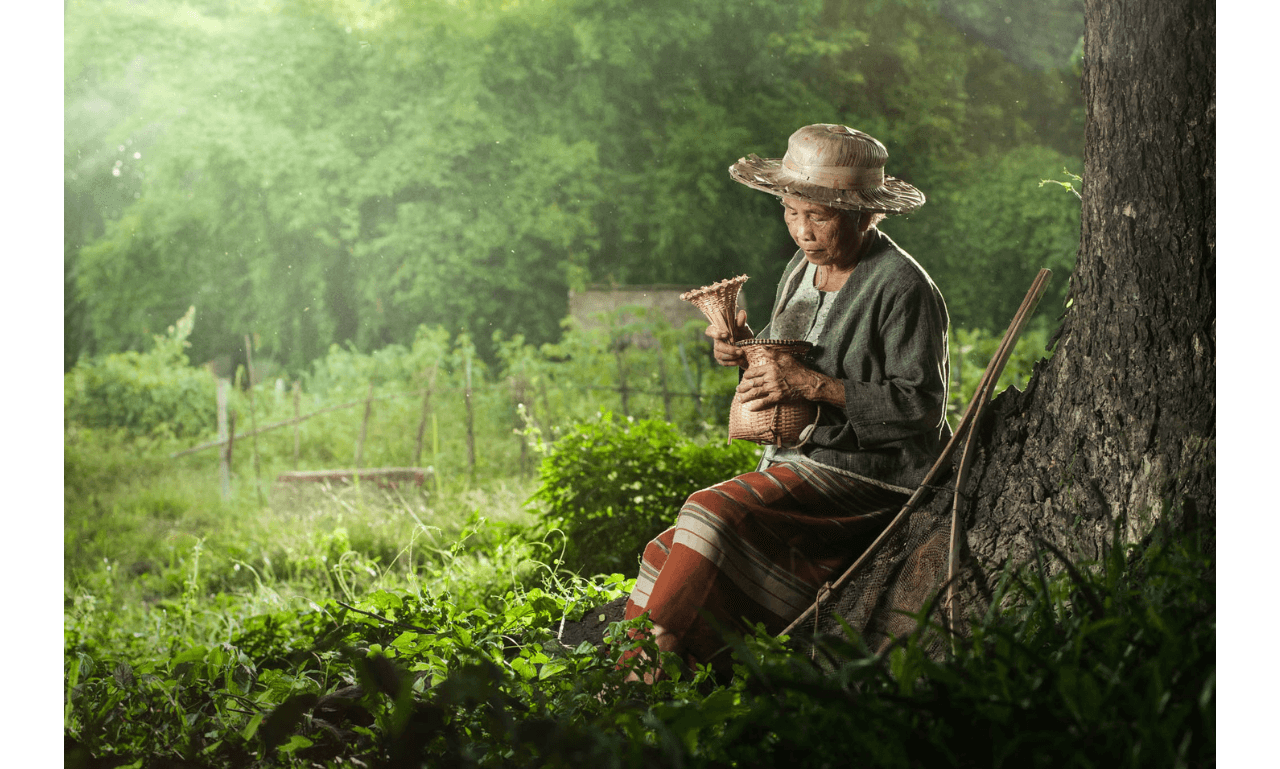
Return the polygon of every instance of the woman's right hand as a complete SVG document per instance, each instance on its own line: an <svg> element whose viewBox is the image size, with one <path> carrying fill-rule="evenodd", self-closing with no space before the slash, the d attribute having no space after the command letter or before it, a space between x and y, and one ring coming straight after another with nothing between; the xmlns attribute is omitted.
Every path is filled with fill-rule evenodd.
<svg viewBox="0 0 1280 769"><path fill-rule="evenodd" d="M731 342L727 333L714 324L710 324L704 333L713 340L713 355L719 364L725 366L737 366L744 369L748 368L745 353ZM734 339L738 341L755 338L746 321L746 310L738 310Z"/></svg>

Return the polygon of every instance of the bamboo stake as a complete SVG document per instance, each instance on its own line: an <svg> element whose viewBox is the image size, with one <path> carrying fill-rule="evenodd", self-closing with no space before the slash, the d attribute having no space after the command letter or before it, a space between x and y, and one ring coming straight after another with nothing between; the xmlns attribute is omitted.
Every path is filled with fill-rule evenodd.
<svg viewBox="0 0 1280 769"><path fill-rule="evenodd" d="M821 592L817 600L778 635L787 635L819 609L821 604L831 595L837 592L867 565L883 546L890 536L905 523L908 513L919 504L947 462L962 438L967 437L983 395L988 389L988 385L996 380L1008 357L1010 334L1016 337L1044 290L1051 275L1049 270L1042 269L1033 283L997 351L990 361L960 422L952 436L924 479L896 516L873 542L837 580Z"/></svg>
<svg viewBox="0 0 1280 769"><path fill-rule="evenodd" d="M419 466L422 451L426 425L430 411L430 402L439 365L433 365L430 372L428 384L423 393L421 415L416 434L414 458L412 466Z"/></svg>
<svg viewBox="0 0 1280 769"><path fill-rule="evenodd" d="M1043 268L1038 274L1028 294L1005 335L996 353L995 373L981 384L975 397L980 399L959 464L953 500L948 564L946 609L949 625L953 630L957 625L958 605L955 600L955 582L960 554L960 536L963 530L960 514L960 498L968 478L971 465L971 450L975 444L981 417L994 394L998 379L1014 349L1018 338L1047 286L1051 272Z"/></svg>
<svg viewBox="0 0 1280 769"><path fill-rule="evenodd" d="M677 341L677 348L685 377L689 390L689 396L693 399L695 412L700 420L702 417L702 407L700 393L692 371L689 366L688 359L683 341Z"/></svg>
<svg viewBox="0 0 1280 769"><path fill-rule="evenodd" d="M660 338L655 335L655 339L657 347L657 360L660 389L664 407L665 418L667 422L673 422L671 395L668 388L667 375L665 363L665 354L664 347Z"/></svg>
<svg viewBox="0 0 1280 769"><path fill-rule="evenodd" d="M355 468L359 470L362 466L362 457L364 444L367 436L368 427L371 415L373 399L374 384L371 380L368 387L368 393L365 402L365 408L362 422L355 449Z"/></svg>
<svg viewBox="0 0 1280 769"><path fill-rule="evenodd" d="M226 443L223 458L223 464L227 478L226 495L224 498L229 498L231 492L230 485L230 480L232 469L232 454L235 437L236 411L233 409L228 409L228 423L229 437Z"/></svg>
<svg viewBox="0 0 1280 769"><path fill-rule="evenodd" d="M624 416L630 416L629 411L629 392L626 377L626 370L621 346L615 346L615 355L617 364L619 381L617 389L621 397L621 406Z"/></svg>
<svg viewBox="0 0 1280 769"><path fill-rule="evenodd" d="M248 391L252 433L251 452L255 478L255 491L259 504L265 504L261 481L260 459L257 444L257 432L254 390L255 379L253 361L251 336L247 333L244 337L248 383Z"/></svg>
<svg viewBox="0 0 1280 769"><path fill-rule="evenodd" d="M217 430L220 444L230 445L227 403L230 381L225 378L218 378L216 385ZM224 500L229 499L230 495L230 476L229 453L225 450L221 453L219 467L219 476L221 495Z"/></svg>

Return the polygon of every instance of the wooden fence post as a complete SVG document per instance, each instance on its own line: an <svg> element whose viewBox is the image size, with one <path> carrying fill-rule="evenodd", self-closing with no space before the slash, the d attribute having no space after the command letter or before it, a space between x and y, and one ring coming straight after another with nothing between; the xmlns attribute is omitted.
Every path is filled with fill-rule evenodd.
<svg viewBox="0 0 1280 769"><path fill-rule="evenodd" d="M228 432L228 436L223 456L223 467L225 468L226 486L226 496L223 498L229 498L231 493L230 484L230 479L232 468L232 453L234 444L237 415L235 409L229 409L227 414Z"/></svg>
<svg viewBox="0 0 1280 769"><path fill-rule="evenodd" d="M371 380L368 388L363 419L357 441L355 453L355 468L359 470L362 466L362 455L365 442L372 409L374 385Z"/></svg>
<svg viewBox="0 0 1280 769"><path fill-rule="evenodd" d="M219 377L216 382L217 429L219 442L225 442L220 460L219 476L221 495L224 500L229 499L230 495L230 455L229 424L227 404L230 380Z"/></svg>
<svg viewBox="0 0 1280 769"><path fill-rule="evenodd" d="M513 432L519 444L520 449L519 468L521 477L528 477L528 451L527 440L522 429L525 425L520 424L520 407L525 404L526 384L524 380L513 376L509 379L515 410L516 428ZM532 410L526 405L526 413L532 415Z"/></svg>
<svg viewBox="0 0 1280 769"><path fill-rule="evenodd" d="M245 345L249 400L252 436L251 443L251 450L255 479L255 489L259 504L265 504L261 483L260 460L257 445L257 436L256 413L254 394L254 384L255 380L253 362L251 336L247 333L244 338Z"/></svg>
<svg viewBox="0 0 1280 769"><path fill-rule="evenodd" d="M665 350L661 340L655 335L657 354L659 381L664 410L666 421L673 422L671 395L668 386L667 375L665 363Z"/></svg>
<svg viewBox="0 0 1280 769"><path fill-rule="evenodd" d="M430 402L439 364L432 367L426 387L423 392L422 404L420 421L417 429L413 462L411 466L415 467L420 466L420 462L423 446L426 425L430 411Z"/></svg>
<svg viewBox="0 0 1280 769"><path fill-rule="evenodd" d="M615 355L617 364L619 381L618 388L621 398L621 406L624 416L630 416L629 411L629 402L628 400L629 390L626 377L626 371L623 353L623 348L621 343L615 344Z"/></svg>
<svg viewBox="0 0 1280 769"><path fill-rule="evenodd" d="M682 366L694 405L696 414L699 419L702 419L702 411L699 387L690 368L683 341L678 341L677 347Z"/></svg>

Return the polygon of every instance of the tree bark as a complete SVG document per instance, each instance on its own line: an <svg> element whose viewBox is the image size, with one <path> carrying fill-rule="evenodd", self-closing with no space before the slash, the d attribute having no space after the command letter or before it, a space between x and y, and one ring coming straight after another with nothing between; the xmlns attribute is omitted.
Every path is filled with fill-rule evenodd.
<svg viewBox="0 0 1280 769"><path fill-rule="evenodd" d="M1215 6L1206 0L1087 0L1083 87L1087 108L1081 244L1069 290L1069 305L1052 358L1038 367L1025 393L1007 392L996 401L964 503L971 551L989 565L1030 557L1037 536L1088 559L1104 553L1115 521L1122 520L1127 540L1135 540L1155 519L1181 525L1212 523L1215 513L1216 361L1215 204Z"/></svg>

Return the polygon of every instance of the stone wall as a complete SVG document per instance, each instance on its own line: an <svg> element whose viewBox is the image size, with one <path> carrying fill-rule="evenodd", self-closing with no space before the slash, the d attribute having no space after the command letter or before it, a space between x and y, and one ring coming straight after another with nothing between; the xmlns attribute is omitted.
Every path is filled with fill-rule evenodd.
<svg viewBox="0 0 1280 769"><path fill-rule="evenodd" d="M690 319L705 323L706 319L694 305L679 299L681 294L701 287L697 285L664 284L615 286L595 284L580 292L569 290L569 313L584 330L592 330L602 327L603 321L601 316L627 306L657 309L674 328L682 328ZM638 334L630 343L646 348L652 344L652 339ZM738 301L740 308L746 309L745 296L740 293Z"/></svg>

